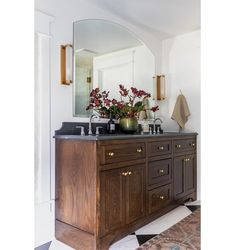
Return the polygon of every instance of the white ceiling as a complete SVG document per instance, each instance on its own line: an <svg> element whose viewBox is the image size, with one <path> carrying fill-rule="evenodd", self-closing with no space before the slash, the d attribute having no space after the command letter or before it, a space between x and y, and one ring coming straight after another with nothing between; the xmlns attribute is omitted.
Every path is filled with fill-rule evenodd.
<svg viewBox="0 0 235 250"><path fill-rule="evenodd" d="M152 33L156 33L159 39L163 39L186 33L200 28L200 0L86 0L98 7L106 10L132 24Z"/></svg>

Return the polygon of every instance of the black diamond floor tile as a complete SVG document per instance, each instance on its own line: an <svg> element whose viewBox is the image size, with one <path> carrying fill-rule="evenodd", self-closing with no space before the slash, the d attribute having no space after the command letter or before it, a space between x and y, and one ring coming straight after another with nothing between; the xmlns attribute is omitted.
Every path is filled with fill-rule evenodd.
<svg viewBox="0 0 235 250"><path fill-rule="evenodd" d="M135 232L134 232L129 235L135 235Z"/></svg>
<svg viewBox="0 0 235 250"><path fill-rule="evenodd" d="M44 244L40 246L35 248L34 250L48 250L51 244L51 240L50 242Z"/></svg>
<svg viewBox="0 0 235 250"><path fill-rule="evenodd" d="M200 205L187 205L185 206L193 212L197 209L200 208Z"/></svg>
<svg viewBox="0 0 235 250"><path fill-rule="evenodd" d="M158 234L152 234L148 235L136 235L139 245L145 244L144 243L157 235Z"/></svg>

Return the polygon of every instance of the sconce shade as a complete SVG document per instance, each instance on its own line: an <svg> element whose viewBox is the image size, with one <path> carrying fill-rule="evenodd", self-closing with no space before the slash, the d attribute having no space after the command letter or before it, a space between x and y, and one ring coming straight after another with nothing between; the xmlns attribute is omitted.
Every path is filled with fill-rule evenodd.
<svg viewBox="0 0 235 250"><path fill-rule="evenodd" d="M67 44L65 45L61 45L61 84L63 84L68 85L72 83L73 74L72 74L73 56L73 49L71 44Z"/></svg>
<svg viewBox="0 0 235 250"><path fill-rule="evenodd" d="M165 75L158 75L155 77L154 78L156 82L156 96L157 100L164 100L166 98L165 87Z"/></svg>

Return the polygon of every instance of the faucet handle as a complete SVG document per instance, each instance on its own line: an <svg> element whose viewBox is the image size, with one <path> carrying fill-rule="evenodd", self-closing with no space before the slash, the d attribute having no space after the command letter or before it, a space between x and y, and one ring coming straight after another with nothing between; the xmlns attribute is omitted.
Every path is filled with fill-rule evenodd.
<svg viewBox="0 0 235 250"><path fill-rule="evenodd" d="M99 135L99 129L103 129L103 127L99 126L97 126L96 129L96 135Z"/></svg>
<svg viewBox="0 0 235 250"><path fill-rule="evenodd" d="M76 126L76 128L80 128L81 130L81 131L80 135L83 136L85 135L84 128L84 126Z"/></svg>

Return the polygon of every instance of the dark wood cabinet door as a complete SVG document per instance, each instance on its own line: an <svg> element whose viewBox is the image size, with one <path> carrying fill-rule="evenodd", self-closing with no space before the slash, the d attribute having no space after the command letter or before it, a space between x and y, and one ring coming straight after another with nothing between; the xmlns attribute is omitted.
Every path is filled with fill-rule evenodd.
<svg viewBox="0 0 235 250"><path fill-rule="evenodd" d="M174 199L176 200L196 191L196 156L197 155L193 154L191 155L187 155L176 157L174 159L174 170L173 174L174 178Z"/></svg>
<svg viewBox="0 0 235 250"><path fill-rule="evenodd" d="M191 193L195 191L196 191L196 156L194 155L188 155L186 158L185 165L184 163L185 173L185 193L186 195Z"/></svg>
<svg viewBox="0 0 235 250"><path fill-rule="evenodd" d="M185 156L174 157L173 175L173 180L174 186L173 191L174 189L174 200L176 200L182 198L185 194L185 190L184 177L185 173L184 168Z"/></svg>
<svg viewBox="0 0 235 250"><path fill-rule="evenodd" d="M126 183L126 223L128 224L133 222L141 218L145 215L145 165L135 165L137 166L128 167L127 170L128 175L125 177Z"/></svg>
<svg viewBox="0 0 235 250"><path fill-rule="evenodd" d="M125 168L120 168L118 169L110 170L101 172L101 218L102 222L101 225L101 234L103 235L107 233L122 227L125 223L125 208L124 210L125 189L124 191L125 186L124 184L125 178L122 174L124 173Z"/></svg>

